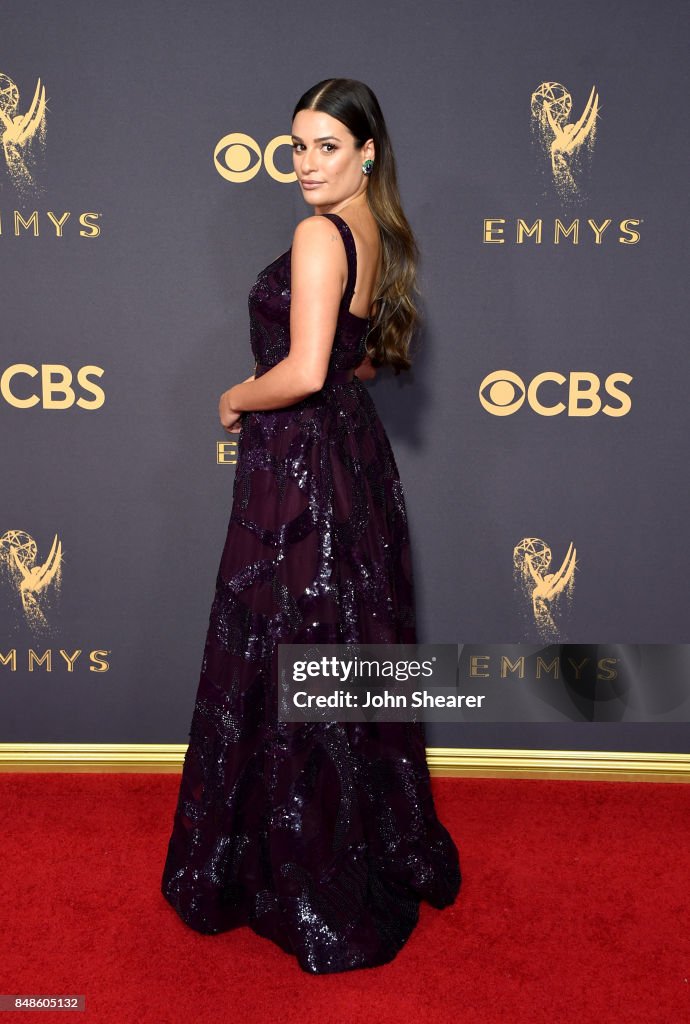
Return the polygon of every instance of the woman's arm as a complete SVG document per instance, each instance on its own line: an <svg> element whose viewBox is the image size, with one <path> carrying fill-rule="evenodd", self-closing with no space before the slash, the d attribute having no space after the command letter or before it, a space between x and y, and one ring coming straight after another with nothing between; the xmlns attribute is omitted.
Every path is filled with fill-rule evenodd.
<svg viewBox="0 0 690 1024"><path fill-rule="evenodd" d="M288 406L321 389L325 381L337 324L338 311L347 279L347 260L340 234L329 219L318 216L309 216L299 223L294 231L291 260L290 350L288 356L257 379L249 379L233 386L221 398L221 407L229 414L274 409Z"/></svg>

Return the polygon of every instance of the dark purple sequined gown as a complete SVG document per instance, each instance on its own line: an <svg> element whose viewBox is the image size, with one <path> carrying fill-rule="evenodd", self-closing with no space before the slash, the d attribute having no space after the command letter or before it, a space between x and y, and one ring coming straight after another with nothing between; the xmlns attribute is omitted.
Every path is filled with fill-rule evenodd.
<svg viewBox="0 0 690 1024"><path fill-rule="evenodd" d="M278 643L416 643L413 582L404 496L390 443L365 385L350 373L364 358L368 321L348 312L356 278L356 249L348 224L337 214L328 214L345 242L349 271L326 381L322 390L284 409L246 413L242 419L229 528L219 568L177 806L162 879L162 893L189 927L208 935L246 925L295 956L302 970L314 974L344 971L388 963L407 941L418 920L420 899L440 909L455 901L461 879L457 847L435 814L422 723L278 723ZM251 346L260 372L285 357L289 351L290 249L261 272L249 295Z"/></svg>

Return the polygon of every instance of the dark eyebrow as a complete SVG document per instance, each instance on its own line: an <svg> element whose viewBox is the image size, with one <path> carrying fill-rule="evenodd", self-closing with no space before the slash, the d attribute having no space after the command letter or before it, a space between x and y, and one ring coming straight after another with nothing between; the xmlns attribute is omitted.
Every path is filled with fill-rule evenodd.
<svg viewBox="0 0 690 1024"><path fill-rule="evenodd" d="M326 141L332 139L336 141L342 141L338 137L330 135L331 136L327 136L314 139L315 142ZM301 138L295 135L292 135L291 138L299 142L304 142Z"/></svg>

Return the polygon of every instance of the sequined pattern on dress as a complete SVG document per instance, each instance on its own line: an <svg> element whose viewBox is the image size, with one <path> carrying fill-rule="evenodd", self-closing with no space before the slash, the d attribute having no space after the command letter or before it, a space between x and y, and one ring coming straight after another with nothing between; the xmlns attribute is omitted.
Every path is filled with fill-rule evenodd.
<svg viewBox="0 0 690 1024"><path fill-rule="evenodd" d="M454 902L461 883L458 849L435 813L425 752L423 723L278 723L277 643L400 643L416 641L413 580L405 499L390 442L366 388L356 377L347 383L326 383L320 391L287 408L243 415L228 531L217 574L187 752L161 886L166 898L190 928L213 935L245 924L295 957L306 973L331 973L384 964L394 958L414 930L422 898L440 909ZM272 366L289 351L290 249L261 272L249 295L251 348L257 363ZM340 309L330 365L335 371L353 368L363 361L367 321L348 312L356 280L356 248L346 221L331 213L348 253L348 281Z"/></svg>

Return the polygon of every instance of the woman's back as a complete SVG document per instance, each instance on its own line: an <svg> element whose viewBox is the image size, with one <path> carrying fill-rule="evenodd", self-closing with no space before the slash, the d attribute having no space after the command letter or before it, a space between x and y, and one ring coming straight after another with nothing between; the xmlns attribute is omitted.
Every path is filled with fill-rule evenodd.
<svg viewBox="0 0 690 1024"><path fill-rule="evenodd" d="M376 313L376 306L372 303L380 273L381 255L382 248L379 228L370 211L356 209L348 212L348 218L339 218L345 221L348 230L353 239L356 252L357 275L350 310L357 315L372 320Z"/></svg>

